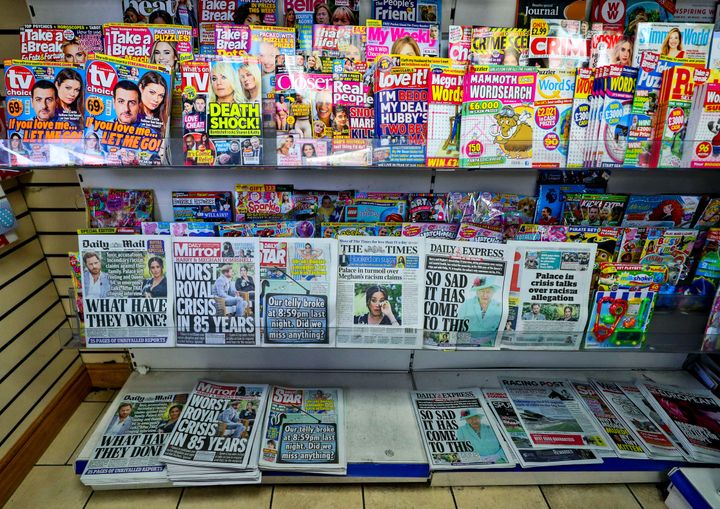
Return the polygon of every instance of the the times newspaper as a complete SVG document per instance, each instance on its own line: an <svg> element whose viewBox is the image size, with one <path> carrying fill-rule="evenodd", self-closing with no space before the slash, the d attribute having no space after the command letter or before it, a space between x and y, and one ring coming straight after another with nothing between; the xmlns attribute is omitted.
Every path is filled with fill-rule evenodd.
<svg viewBox="0 0 720 509"><path fill-rule="evenodd" d="M591 464L601 463L602 461L596 453L589 449L556 448L548 449L539 449L533 448L527 433L516 413L509 398L504 390L499 388L483 389L483 395L501 426L522 467L527 468L547 466Z"/></svg>
<svg viewBox="0 0 720 509"><path fill-rule="evenodd" d="M612 449L595 423L595 419L585 409L576 397L571 387L567 382L559 380L537 380L521 378L503 378L500 381L509 397L518 417L530 440L532 447L541 448L569 447L607 451Z"/></svg>
<svg viewBox="0 0 720 509"><path fill-rule="evenodd" d="M588 409L598 421L609 438L614 449L618 456L627 458L640 459L647 459L647 455L640 441L622 419L605 401L602 396L590 382L571 381L572 387Z"/></svg>
<svg viewBox="0 0 720 509"><path fill-rule="evenodd" d="M590 292L593 267L597 248L596 244L514 241L509 241L508 246L516 250L511 275L508 317L501 345L510 349L578 349L588 320L588 296Z"/></svg>
<svg viewBox="0 0 720 509"><path fill-rule="evenodd" d="M115 400L117 404L113 416L93 452L81 477L81 482L89 486L105 486L135 484L158 484L167 483L166 467L159 458L163 445L176 425L187 399L188 394L168 393L128 393Z"/></svg>
<svg viewBox="0 0 720 509"><path fill-rule="evenodd" d="M424 271L424 239L385 237L361 237L339 236L339 261L337 291L338 326L337 345L343 347L420 348L422 339L422 294Z"/></svg>
<svg viewBox="0 0 720 509"><path fill-rule="evenodd" d="M417 391L411 393L413 406L427 456L432 470L473 469L511 467L515 465L514 457L500 437L500 433L478 389L467 389L454 391L432 392Z"/></svg>
<svg viewBox="0 0 720 509"><path fill-rule="evenodd" d="M175 302L177 334L177 345L209 345L254 346L258 343L256 321L259 291L255 289L259 274L258 257L258 241L254 238L225 237L191 238L174 238L173 245L175 280Z"/></svg>
<svg viewBox="0 0 720 509"><path fill-rule="evenodd" d="M162 451L161 460L167 463L194 466L221 467L242 470L253 467L249 463L251 444L255 444L255 436L257 432L256 420L264 415L268 389L268 385L252 384L225 383L202 380L194 388L179 420Z"/></svg>
<svg viewBox="0 0 720 509"><path fill-rule="evenodd" d="M717 418L720 414L720 402L712 393L703 389L692 390L669 386L661 386L645 382L638 386L656 411L661 414L684 446L697 460L717 461L720 457L720 422Z"/></svg>
<svg viewBox="0 0 720 509"><path fill-rule="evenodd" d="M342 388L311 388L303 389L274 386L271 391L261 439L262 450L259 464L263 469L297 471L345 475L347 467L345 452L344 406Z"/></svg>
<svg viewBox="0 0 720 509"><path fill-rule="evenodd" d="M683 456L673 444L660 427L653 422L623 391L615 382L593 380L592 383L605 400L617 413L638 438L649 455L654 458L675 458Z"/></svg>
<svg viewBox="0 0 720 509"><path fill-rule="evenodd" d="M88 347L104 347L175 346L172 305L174 293L173 276L170 250L172 241L170 236L128 235L79 235L79 254L83 272L82 281L85 328Z"/></svg>
<svg viewBox="0 0 720 509"><path fill-rule="evenodd" d="M296 238L268 239L262 238L259 242L260 263L259 268L259 323L262 346L335 346L335 302L337 274L337 241L332 239Z"/></svg>
<svg viewBox="0 0 720 509"><path fill-rule="evenodd" d="M423 308L423 347L434 348L462 348L495 347L499 339L499 331L504 330L507 319L507 303L510 278L506 278L512 263L513 249L501 244L479 244L457 241L426 239L425 244L425 262Z"/></svg>

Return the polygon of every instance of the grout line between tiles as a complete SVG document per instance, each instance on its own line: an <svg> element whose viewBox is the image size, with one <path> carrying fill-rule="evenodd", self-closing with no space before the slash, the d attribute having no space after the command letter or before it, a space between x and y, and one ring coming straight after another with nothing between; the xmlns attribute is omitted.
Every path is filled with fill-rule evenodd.
<svg viewBox="0 0 720 509"><path fill-rule="evenodd" d="M634 492L628 484L623 485L626 487L636 501L640 507L644 509L644 505L642 503L637 497Z"/></svg>
<svg viewBox="0 0 720 509"><path fill-rule="evenodd" d="M275 489L275 485L272 485L271 495L268 509L272 509L273 503L274 493Z"/></svg>
<svg viewBox="0 0 720 509"><path fill-rule="evenodd" d="M454 490L452 486L449 487L451 494L452 498L455 509L459 509L458 506L457 501L455 497Z"/></svg>
<svg viewBox="0 0 720 509"><path fill-rule="evenodd" d="M539 489L544 500L547 508L550 509L552 509L552 507L547 498L544 492L543 487L543 486L538 485L538 489Z"/></svg>
<svg viewBox="0 0 720 509"><path fill-rule="evenodd" d="M361 497L363 509L366 509L365 503L364 484L361 484Z"/></svg>
<svg viewBox="0 0 720 509"><path fill-rule="evenodd" d="M181 490L181 492L176 505L176 509L179 509L183 496L184 496L185 489L184 486Z"/></svg>
<svg viewBox="0 0 720 509"><path fill-rule="evenodd" d="M93 496L95 492L96 491L92 490L85 503L83 506L83 509L86 509L88 505L90 500Z"/></svg>

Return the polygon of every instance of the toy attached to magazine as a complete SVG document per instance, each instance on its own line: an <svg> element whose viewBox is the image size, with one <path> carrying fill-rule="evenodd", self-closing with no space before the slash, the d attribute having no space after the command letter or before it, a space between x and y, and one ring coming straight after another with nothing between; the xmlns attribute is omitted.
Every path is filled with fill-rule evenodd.
<svg viewBox="0 0 720 509"><path fill-rule="evenodd" d="M151 220L153 213L153 190L127 190L115 189L83 188L84 195L85 195L88 225L93 228L120 227L138 227L141 222Z"/></svg>
<svg viewBox="0 0 720 509"><path fill-rule="evenodd" d="M629 291L608 292L597 291L594 304L591 309L590 325L585 344L585 348L603 348L620 347L640 348L644 342L646 335L646 329L651 319L655 293L647 291Z"/></svg>

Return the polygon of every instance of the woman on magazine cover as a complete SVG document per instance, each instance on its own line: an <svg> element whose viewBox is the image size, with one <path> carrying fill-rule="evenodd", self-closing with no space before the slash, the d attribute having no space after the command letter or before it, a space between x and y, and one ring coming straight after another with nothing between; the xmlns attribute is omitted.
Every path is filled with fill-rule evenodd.
<svg viewBox="0 0 720 509"><path fill-rule="evenodd" d="M678 28L671 28L661 46L661 56L668 55L666 56L677 58L685 58L685 53L683 48L682 35Z"/></svg>
<svg viewBox="0 0 720 509"><path fill-rule="evenodd" d="M191 0L179 0L173 22L178 25L182 25L189 26L196 29L198 26L197 16Z"/></svg>
<svg viewBox="0 0 720 509"><path fill-rule="evenodd" d="M168 413L168 420L162 420L157 427L157 431L161 433L171 433L173 430L181 413L183 406L179 404L175 404L169 408Z"/></svg>
<svg viewBox="0 0 720 509"><path fill-rule="evenodd" d="M78 38L73 38L62 43L61 46L64 61L68 63L79 64L84 64L87 57L87 53L83 48Z"/></svg>
<svg viewBox="0 0 720 509"><path fill-rule="evenodd" d="M337 6L335 10L332 15L331 22L332 20L332 25L339 26L348 26L356 24L355 16L353 12L348 7L344 6Z"/></svg>
<svg viewBox="0 0 720 509"><path fill-rule="evenodd" d="M156 41L151 48L151 63L165 66L169 68L173 73L178 71L179 63L179 57L175 43L160 41Z"/></svg>
<svg viewBox="0 0 720 509"><path fill-rule="evenodd" d="M388 298L388 292L386 288L378 285L372 285L366 289L365 294L366 305L369 312L363 315L354 317L354 324L382 325L401 325L400 320L396 318L394 314Z"/></svg>
<svg viewBox="0 0 720 509"><path fill-rule="evenodd" d="M242 87L238 73L234 68L232 64L228 62L215 62L211 68L211 87L209 93L209 103L240 103L244 102Z"/></svg>
<svg viewBox="0 0 720 509"><path fill-rule="evenodd" d="M421 51L416 41L412 37L408 35L398 39L394 42L391 49L390 54L395 55L417 56L421 56Z"/></svg>
<svg viewBox="0 0 720 509"><path fill-rule="evenodd" d="M238 72L240 81L245 98L249 101L259 103L261 100L261 77L259 67L256 65L243 65Z"/></svg>
<svg viewBox="0 0 720 509"><path fill-rule="evenodd" d="M331 11L329 6L325 3L321 3L315 6L314 12L313 23L317 25L331 25Z"/></svg>
<svg viewBox="0 0 720 509"><path fill-rule="evenodd" d="M164 274L164 263L162 258L154 256L149 259L148 263L148 267L151 277L143 281L143 285L142 289L143 297L148 298L167 297L167 282L166 277Z"/></svg>
<svg viewBox="0 0 720 509"><path fill-rule="evenodd" d="M147 119L157 119L160 124L160 134L164 133L164 129L167 120L169 99L170 95L168 91L166 82L160 74L153 71L145 73L138 83L138 86L141 92L141 112L139 118L141 122ZM152 126L153 122L148 122Z"/></svg>
<svg viewBox="0 0 720 509"><path fill-rule="evenodd" d="M82 116L82 108L84 107L82 78L76 70L69 68L65 68L58 73L55 79L55 86L57 90L57 109L62 112L77 114L73 115L78 119Z"/></svg>

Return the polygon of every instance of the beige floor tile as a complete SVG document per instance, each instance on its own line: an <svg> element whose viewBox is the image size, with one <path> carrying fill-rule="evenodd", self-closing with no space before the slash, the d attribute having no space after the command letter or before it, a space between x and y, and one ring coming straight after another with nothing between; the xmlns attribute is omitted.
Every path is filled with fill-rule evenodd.
<svg viewBox="0 0 720 509"><path fill-rule="evenodd" d="M67 466L35 466L5 505L9 509L64 508L82 508L92 493L91 489L81 484L71 467Z"/></svg>
<svg viewBox="0 0 720 509"><path fill-rule="evenodd" d="M541 489L551 509L574 509L581 508L604 509L640 509L639 505L627 487L621 484L601 484L597 485L569 485L543 486Z"/></svg>
<svg viewBox="0 0 720 509"><path fill-rule="evenodd" d="M665 498L660 486L655 484L627 484L628 487L633 493L644 509L664 509L667 507L664 502Z"/></svg>
<svg viewBox="0 0 720 509"><path fill-rule="evenodd" d="M360 485L342 486L333 485L321 486L291 486L279 485L274 488L271 509L334 509L340 507L344 509L363 509L362 494L362 489Z"/></svg>
<svg viewBox="0 0 720 509"><path fill-rule="evenodd" d="M82 450L90 438L91 438L92 432L104 415L111 403L109 402L107 403L103 403L103 407L101 411L98 415L96 419L91 425L88 429L88 431L81 441L77 446L68 459L67 462L68 465L73 465L78 455Z"/></svg>
<svg viewBox="0 0 720 509"><path fill-rule="evenodd" d="M269 509L272 493L272 487L268 486L218 486L220 487L185 488L180 504L178 509L236 509L240 507L244 509Z"/></svg>
<svg viewBox="0 0 720 509"><path fill-rule="evenodd" d="M103 390L96 390L87 395L84 401L89 402L107 402L112 401L117 393L117 390L108 389Z"/></svg>
<svg viewBox="0 0 720 509"><path fill-rule="evenodd" d="M115 490L107 491L94 491L85 509L137 509L141 508L152 509L176 509L182 490L181 488L168 488L166 489Z"/></svg>
<svg viewBox="0 0 720 509"><path fill-rule="evenodd" d="M105 406L105 403L99 402L90 402L86 403L81 403L79 407L65 424L51 444L37 463L39 465L62 465L66 463L91 428L93 424Z"/></svg>
<svg viewBox="0 0 720 509"><path fill-rule="evenodd" d="M499 487L453 487L452 489L458 509L544 509L548 507L538 486L501 486Z"/></svg>
<svg viewBox="0 0 720 509"><path fill-rule="evenodd" d="M365 485L364 489L365 509L451 509L455 507L450 489L442 487L433 487L417 484L419 485L401 486Z"/></svg>

